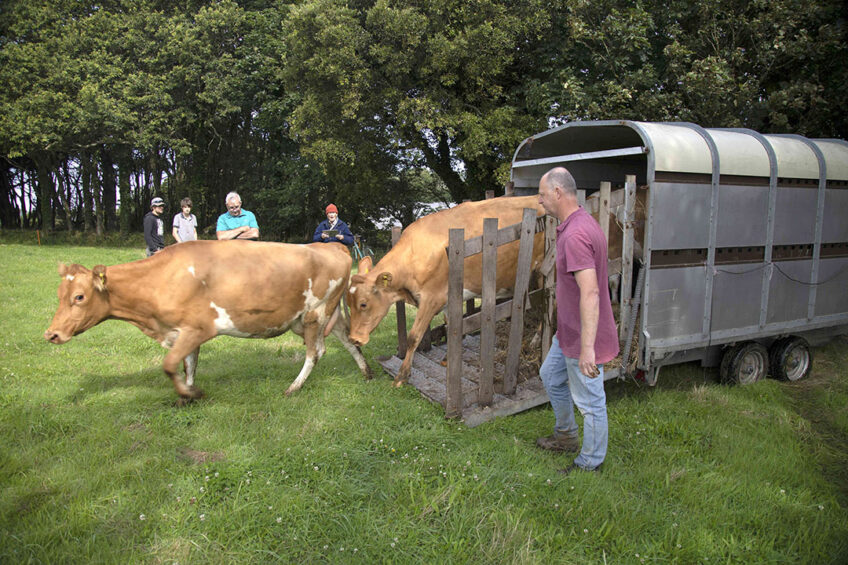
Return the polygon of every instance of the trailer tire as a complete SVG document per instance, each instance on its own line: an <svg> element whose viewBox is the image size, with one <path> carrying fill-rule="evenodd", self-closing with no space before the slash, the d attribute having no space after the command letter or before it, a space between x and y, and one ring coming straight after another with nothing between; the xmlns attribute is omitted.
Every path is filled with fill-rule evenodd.
<svg viewBox="0 0 848 565"><path fill-rule="evenodd" d="M772 376L777 379L794 382L803 378L809 374L812 364L812 352L808 342L803 337L791 336L775 341L770 348L770 363Z"/></svg>
<svg viewBox="0 0 848 565"><path fill-rule="evenodd" d="M735 344L726 348L723 352L719 370L720 382L724 384L732 384L732 379L730 379L730 373L729 369L732 360L741 345Z"/></svg>
<svg viewBox="0 0 848 565"><path fill-rule="evenodd" d="M751 341L736 345L725 352L721 366L721 375L722 381L728 384L734 384L745 385L752 384L764 378L769 372L769 354L764 346L756 342Z"/></svg>

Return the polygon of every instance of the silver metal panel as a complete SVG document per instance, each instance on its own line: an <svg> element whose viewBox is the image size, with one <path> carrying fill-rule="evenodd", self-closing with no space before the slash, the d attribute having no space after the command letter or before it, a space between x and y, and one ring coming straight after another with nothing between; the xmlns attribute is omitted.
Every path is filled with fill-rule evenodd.
<svg viewBox="0 0 848 565"><path fill-rule="evenodd" d="M775 269L771 280L769 306L767 320L768 324L792 321L806 321L807 313L809 289L809 284L812 268L812 260L799 260L797 261L782 261L774 263Z"/></svg>
<svg viewBox="0 0 848 565"><path fill-rule="evenodd" d="M707 248L709 244L710 221L711 185L664 183L655 182L651 189L651 204L653 217L650 249L680 249Z"/></svg>
<svg viewBox="0 0 848 565"><path fill-rule="evenodd" d="M836 139L817 139L811 140L819 149L823 155L827 164L827 180L848 180L848 144L844 140Z"/></svg>
<svg viewBox="0 0 848 565"><path fill-rule="evenodd" d="M740 175L747 176L768 177L770 170L769 155L761 142L754 137L738 131L717 129L707 129L717 148L720 162L722 175Z"/></svg>
<svg viewBox="0 0 848 565"><path fill-rule="evenodd" d="M828 189L826 191L824 212L822 242L827 243L848 242L848 190L842 189Z"/></svg>
<svg viewBox="0 0 848 565"><path fill-rule="evenodd" d="M824 258L820 259L819 282L815 312L816 317L826 315L848 313L848 258L844 257L837 258Z"/></svg>
<svg viewBox="0 0 848 565"><path fill-rule="evenodd" d="M695 124L672 123L652 123L638 122L639 127L650 137L654 149L655 171L661 171L694 173L703 174L711 174L713 170L713 160L708 143L693 126Z"/></svg>
<svg viewBox="0 0 848 565"><path fill-rule="evenodd" d="M705 267L688 267L685 268L655 269L650 272L651 283L647 300L651 307L647 314L646 328L652 339L661 339L684 335L697 334L702 331L702 321L705 296L706 272Z"/></svg>
<svg viewBox="0 0 848 565"><path fill-rule="evenodd" d="M775 222L774 245L804 244L813 243L815 238L815 233L818 190L809 188L778 188L775 215Z"/></svg>
<svg viewBox="0 0 848 565"><path fill-rule="evenodd" d="M763 264L741 264L737 265L722 265L716 266L716 274L714 278L712 313L711 320L710 333L745 326L759 326L760 316Z"/></svg>
<svg viewBox="0 0 848 565"><path fill-rule="evenodd" d="M778 176L782 178L797 179L819 179L819 165L818 160L813 150L800 139L781 135L764 135L775 151L778 163Z"/></svg>
<svg viewBox="0 0 848 565"><path fill-rule="evenodd" d="M769 188L765 186L748 186L722 185L719 190L718 225L716 247L762 246L766 244L769 201Z"/></svg>

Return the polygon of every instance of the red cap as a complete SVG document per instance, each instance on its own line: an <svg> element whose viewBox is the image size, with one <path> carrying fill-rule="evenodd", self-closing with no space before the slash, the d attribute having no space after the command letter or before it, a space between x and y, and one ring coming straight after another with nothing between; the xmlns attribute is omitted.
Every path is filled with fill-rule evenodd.
<svg viewBox="0 0 848 565"><path fill-rule="evenodd" d="M336 206L335 205L331 203L326 207L325 212L327 214L333 212L338 214L338 210Z"/></svg>

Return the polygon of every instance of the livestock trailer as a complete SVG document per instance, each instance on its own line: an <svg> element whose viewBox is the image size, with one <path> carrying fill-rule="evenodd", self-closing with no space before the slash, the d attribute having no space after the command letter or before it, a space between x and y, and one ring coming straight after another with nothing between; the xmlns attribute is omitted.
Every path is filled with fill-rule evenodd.
<svg viewBox="0 0 848 565"><path fill-rule="evenodd" d="M835 139L808 139L798 135L761 134L748 129L716 129L680 122L597 121L568 123L525 139L515 151L511 168L511 181L515 194L537 193L539 178L552 167L563 165L573 174L579 188L591 195L606 181L621 185L627 175L647 194L641 270L636 287L623 289L626 299L632 300L634 316L620 321L636 333L636 366L653 385L662 366L699 359L704 366L721 366L722 379L744 383L753 382L769 374L792 381L807 374L812 359L809 346L848 331L848 142ZM625 223L625 237L633 230L631 215ZM631 211L634 199L630 190L626 199Z"/></svg>

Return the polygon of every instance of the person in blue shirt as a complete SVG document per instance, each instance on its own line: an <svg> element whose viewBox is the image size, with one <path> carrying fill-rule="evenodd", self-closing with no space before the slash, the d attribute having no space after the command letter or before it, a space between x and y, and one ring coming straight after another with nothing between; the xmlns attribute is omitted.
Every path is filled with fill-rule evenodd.
<svg viewBox="0 0 848 565"><path fill-rule="evenodd" d="M242 209L242 202L238 193L230 191L225 200L228 211L220 216L217 221L216 234L218 240L235 239L250 239L255 240L259 238L259 229L255 216L252 212Z"/></svg>
<svg viewBox="0 0 848 565"><path fill-rule="evenodd" d="M354 245L354 237L346 223L342 221L338 218L338 210L336 206L331 203L326 208L327 219L322 221L315 230L313 237L313 242L340 242L348 246ZM327 231L334 231L338 232L333 236Z"/></svg>

